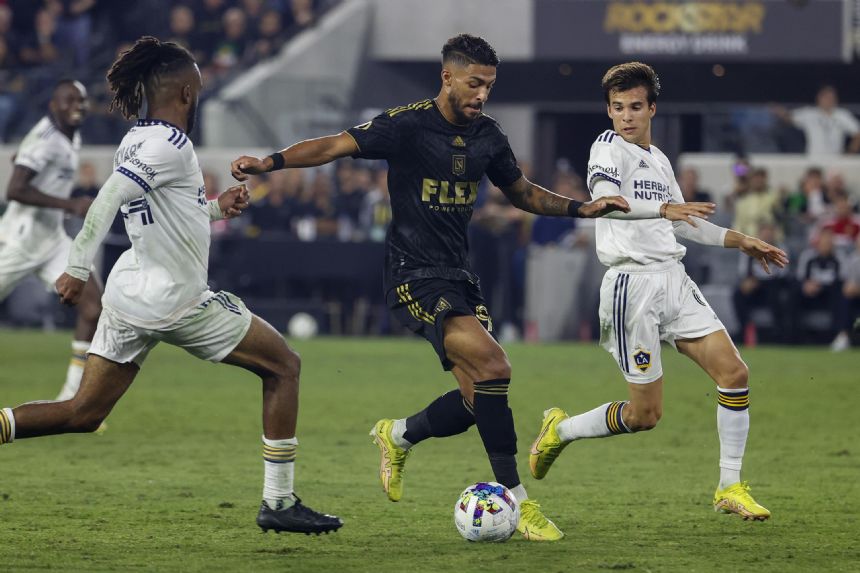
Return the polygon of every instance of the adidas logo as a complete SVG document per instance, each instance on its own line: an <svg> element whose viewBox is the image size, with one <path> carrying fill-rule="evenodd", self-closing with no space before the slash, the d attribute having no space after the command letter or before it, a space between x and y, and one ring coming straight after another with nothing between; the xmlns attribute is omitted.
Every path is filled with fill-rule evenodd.
<svg viewBox="0 0 860 573"><path fill-rule="evenodd" d="M452 144L454 147L458 147L463 148L466 146L465 142L462 137L458 135L453 139Z"/></svg>
<svg viewBox="0 0 860 573"><path fill-rule="evenodd" d="M648 168L648 164L643 160L640 160L639 164L639 168Z"/></svg>

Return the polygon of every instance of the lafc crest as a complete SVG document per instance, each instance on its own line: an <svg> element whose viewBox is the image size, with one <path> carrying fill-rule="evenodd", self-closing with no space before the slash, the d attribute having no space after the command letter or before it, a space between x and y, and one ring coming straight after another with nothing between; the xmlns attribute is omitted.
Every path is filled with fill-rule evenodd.
<svg viewBox="0 0 860 573"><path fill-rule="evenodd" d="M465 174L466 168L466 155L452 155L452 171L454 175L461 176Z"/></svg>
<svg viewBox="0 0 860 573"><path fill-rule="evenodd" d="M637 369L644 373L651 368L651 353L641 348L637 348L637 351L633 355L634 362Z"/></svg>

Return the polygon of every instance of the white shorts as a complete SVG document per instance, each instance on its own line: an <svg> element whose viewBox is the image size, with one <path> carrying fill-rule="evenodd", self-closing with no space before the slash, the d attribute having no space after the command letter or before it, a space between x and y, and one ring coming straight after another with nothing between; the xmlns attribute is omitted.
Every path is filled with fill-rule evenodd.
<svg viewBox="0 0 860 573"><path fill-rule="evenodd" d="M23 279L31 275L35 275L46 284L49 289L53 292L55 282L63 273L67 267L72 241L67 235L61 235L50 249L36 256L15 245L0 243L0 300L4 300Z"/></svg>
<svg viewBox="0 0 860 573"><path fill-rule="evenodd" d="M251 324L252 314L238 297L227 292L221 291L212 295L206 301L188 311L176 322L162 329L149 329L134 325L123 319L107 307L103 309L89 352L118 363L135 363L140 367L149 352L161 341L182 348L196 357L213 362L219 362L232 352L245 336Z"/></svg>
<svg viewBox="0 0 860 573"><path fill-rule="evenodd" d="M615 359L629 383L650 383L663 376L660 342L667 341L675 348L675 341L698 338L725 328L692 280L686 273L682 263L654 272L623 272L610 268L602 281L599 314L601 332L600 343Z"/></svg>

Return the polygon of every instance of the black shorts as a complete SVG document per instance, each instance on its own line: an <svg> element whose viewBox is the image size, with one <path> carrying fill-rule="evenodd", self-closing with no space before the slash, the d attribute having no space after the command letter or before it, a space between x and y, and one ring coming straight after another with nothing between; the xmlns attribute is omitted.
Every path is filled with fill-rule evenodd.
<svg viewBox="0 0 860 573"><path fill-rule="evenodd" d="M388 290L386 294L386 303L399 322L431 343L446 371L452 369L454 365L447 357L444 346L444 332L443 327L445 316L475 316L488 332L493 333L492 321L478 285L464 280L450 280L438 278L427 278L411 280Z"/></svg>

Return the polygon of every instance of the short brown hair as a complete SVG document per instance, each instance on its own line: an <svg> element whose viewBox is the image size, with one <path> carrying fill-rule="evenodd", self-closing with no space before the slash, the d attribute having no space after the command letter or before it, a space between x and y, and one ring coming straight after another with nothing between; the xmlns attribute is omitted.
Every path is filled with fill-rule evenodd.
<svg viewBox="0 0 860 573"><path fill-rule="evenodd" d="M652 67L640 62L629 62L614 66L607 71L603 77L601 83L607 104L609 104L610 92L615 90L620 91L626 91L639 87L645 87L647 91L647 97L649 105L655 103L661 89L659 78Z"/></svg>

